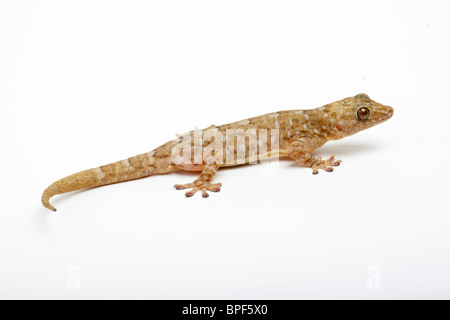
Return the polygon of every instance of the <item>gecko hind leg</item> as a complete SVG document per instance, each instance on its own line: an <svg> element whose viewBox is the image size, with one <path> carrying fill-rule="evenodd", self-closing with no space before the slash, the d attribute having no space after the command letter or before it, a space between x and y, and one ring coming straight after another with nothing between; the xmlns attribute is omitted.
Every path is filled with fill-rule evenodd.
<svg viewBox="0 0 450 320"><path fill-rule="evenodd" d="M192 197L196 192L201 191L202 193L202 197L205 198L209 197L208 191L215 192L219 192L221 188L222 184L220 183L211 183L212 180L215 174L221 166L215 163L211 163L206 165L202 171L200 175L194 182L185 184L177 184L173 187L178 190L193 188L185 193L186 197Z"/></svg>

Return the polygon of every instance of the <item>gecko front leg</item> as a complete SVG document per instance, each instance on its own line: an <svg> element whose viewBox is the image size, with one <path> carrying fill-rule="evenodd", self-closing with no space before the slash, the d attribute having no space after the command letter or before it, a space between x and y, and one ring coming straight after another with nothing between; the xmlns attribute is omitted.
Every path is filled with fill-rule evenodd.
<svg viewBox="0 0 450 320"><path fill-rule="evenodd" d="M339 166L342 160L335 160L335 156L333 155L328 159L323 161L321 157L314 157L309 153L323 145L327 141L324 139L319 139L315 137L311 138L303 137L293 142L288 146L287 151L289 157L306 166L312 168L314 174L318 174L320 169L330 172L334 171L333 166Z"/></svg>
<svg viewBox="0 0 450 320"><path fill-rule="evenodd" d="M203 169L200 175L193 183L181 184L176 184L174 189L180 190L189 188L193 189L185 193L186 197L191 197L198 191L202 190L202 197L206 198L210 196L207 191L218 192L220 191L222 184L220 183L211 183L212 180L215 174L218 170L220 165L214 162L206 165Z"/></svg>

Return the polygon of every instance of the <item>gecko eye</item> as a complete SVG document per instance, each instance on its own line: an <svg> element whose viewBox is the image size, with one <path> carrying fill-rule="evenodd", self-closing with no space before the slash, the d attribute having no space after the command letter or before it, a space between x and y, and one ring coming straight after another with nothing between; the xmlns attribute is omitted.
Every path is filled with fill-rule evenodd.
<svg viewBox="0 0 450 320"><path fill-rule="evenodd" d="M370 115L370 111L369 109L365 107L362 107L357 110L357 116L358 120L363 121L365 121L369 119Z"/></svg>

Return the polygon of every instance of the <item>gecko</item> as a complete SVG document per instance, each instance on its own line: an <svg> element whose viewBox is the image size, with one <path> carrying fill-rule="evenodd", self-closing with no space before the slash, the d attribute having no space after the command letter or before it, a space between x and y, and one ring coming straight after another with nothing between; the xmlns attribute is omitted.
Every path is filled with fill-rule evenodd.
<svg viewBox="0 0 450 320"><path fill-rule="evenodd" d="M193 130L170 141L149 152L117 162L76 173L53 183L42 194L42 204L48 209L56 211L49 201L53 196L78 190L87 189L138 179L158 174L166 174L180 170L200 172L200 176L191 183L177 184L173 187L178 190L189 189L185 194L188 198L200 191L205 199L209 196L208 191L219 192L223 184L211 182L219 168L259 162L278 157L289 157L304 166L311 168L313 174L318 174L320 169L331 173L334 167L340 165L341 160L336 160L334 154L327 159L310 154L329 141L338 140L379 124L391 118L394 112L393 108L371 100L367 94L362 93L313 109L279 111L218 126L212 125L204 130Z"/></svg>

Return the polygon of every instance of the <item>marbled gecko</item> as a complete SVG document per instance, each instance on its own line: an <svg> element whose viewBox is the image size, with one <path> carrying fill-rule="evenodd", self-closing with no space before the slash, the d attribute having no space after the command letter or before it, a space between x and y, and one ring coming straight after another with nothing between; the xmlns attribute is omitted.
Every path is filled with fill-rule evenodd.
<svg viewBox="0 0 450 320"><path fill-rule="evenodd" d="M57 181L48 187L42 195L42 203L46 208L57 211L49 202L52 196L78 190L102 186L141 178L157 174L165 174L176 170L201 171L200 176L192 183L174 185L175 189L191 189L184 194L188 197L193 196L197 191L201 191L204 198L208 197L208 191L217 192L221 190L221 183L212 183L212 179L220 167L251 163L275 157L288 156L303 165L312 168L312 173L317 174L320 169L330 172L342 162L333 156L326 160L311 155L312 152L323 145L328 141L340 139L381 123L392 117L394 108L373 101L365 94L358 95L340 100L315 109L280 111L219 126L211 126L205 130L211 134L201 136L200 144L196 136L199 131L194 130L162 145L152 151L114 163L80 172Z"/></svg>

